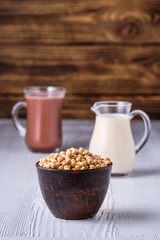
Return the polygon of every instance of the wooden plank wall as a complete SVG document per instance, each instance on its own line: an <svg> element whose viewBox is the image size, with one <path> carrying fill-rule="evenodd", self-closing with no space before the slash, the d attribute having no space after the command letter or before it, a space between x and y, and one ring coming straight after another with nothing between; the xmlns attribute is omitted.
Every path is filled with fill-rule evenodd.
<svg viewBox="0 0 160 240"><path fill-rule="evenodd" d="M139 108L144 110L153 118L160 118L160 0L82 0L78 1L68 0L0 0L0 117L10 117L10 112L13 104L20 100L24 100L22 90L25 86L34 85L53 85L67 87L67 95L64 102L63 118L90 118L94 117L90 110L91 105L96 101L103 100L125 100L133 102L133 108Z"/></svg>

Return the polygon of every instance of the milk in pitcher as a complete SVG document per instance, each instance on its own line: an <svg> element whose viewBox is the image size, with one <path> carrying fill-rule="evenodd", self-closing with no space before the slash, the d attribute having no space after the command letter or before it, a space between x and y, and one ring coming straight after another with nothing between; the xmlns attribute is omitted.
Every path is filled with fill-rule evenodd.
<svg viewBox="0 0 160 240"><path fill-rule="evenodd" d="M101 156L102 158L109 157L113 163L112 172L112 174L125 174L129 173L132 168L135 156L135 147L130 125L130 116L126 114L119 114L117 113L113 114L107 113L109 114L101 114L96 116L95 125L91 140L90 142L89 151Z"/></svg>

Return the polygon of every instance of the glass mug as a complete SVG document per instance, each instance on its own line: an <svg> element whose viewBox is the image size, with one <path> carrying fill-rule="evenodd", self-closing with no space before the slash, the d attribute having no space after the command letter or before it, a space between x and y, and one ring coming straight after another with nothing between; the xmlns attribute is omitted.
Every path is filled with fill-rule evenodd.
<svg viewBox="0 0 160 240"><path fill-rule="evenodd" d="M26 102L19 102L14 105L12 109L12 116L14 125L22 137L25 137L27 146L33 151L40 152L50 152L55 150L61 146L62 142L61 118L62 103L67 89L61 87L47 86L37 86L35 87L28 87L24 88L24 93ZM18 114L19 110L24 107L27 108L27 128L24 128L21 124L18 119Z"/></svg>
<svg viewBox="0 0 160 240"><path fill-rule="evenodd" d="M89 151L99 155L103 158L109 157L113 163L112 170L112 175L127 175L131 172L133 165L135 157L135 153L136 153L143 147L147 140L149 136L151 127L151 123L149 118L147 114L140 110L135 110L130 112L132 104L130 102L116 101L99 101L94 104L91 109L96 115L95 125L90 142ZM143 120L145 129L144 130L144 134L142 138L139 143L135 146L131 130L130 121L135 115L139 115Z"/></svg>

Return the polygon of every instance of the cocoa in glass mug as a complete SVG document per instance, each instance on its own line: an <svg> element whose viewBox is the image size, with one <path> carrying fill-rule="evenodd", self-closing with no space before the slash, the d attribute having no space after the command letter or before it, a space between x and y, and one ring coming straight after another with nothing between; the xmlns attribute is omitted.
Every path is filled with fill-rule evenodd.
<svg viewBox="0 0 160 240"><path fill-rule="evenodd" d="M62 103L66 92L66 88L51 86L40 86L32 87L33 86L24 88L24 93L26 102L19 102L14 105L12 109L12 116L14 125L22 137L25 137L27 146L33 151L40 152L49 152L58 150L62 143L62 138L61 117ZM18 119L18 114L19 110L24 107L27 108L27 128L24 128L21 124Z"/></svg>
<svg viewBox="0 0 160 240"><path fill-rule="evenodd" d="M150 119L146 113L140 110L135 110L130 112L132 104L130 102L116 101L99 101L94 104L91 109L96 115L95 125L90 142L89 149L90 152L100 155L102 158L109 157L113 163L112 170L112 175L127 175L131 172L133 165L135 157L135 153L137 153L144 145L148 139L150 133L151 125ZM144 133L142 138L139 143L135 146L134 142L131 129L130 122L135 115L139 115L143 120L144 124Z"/></svg>

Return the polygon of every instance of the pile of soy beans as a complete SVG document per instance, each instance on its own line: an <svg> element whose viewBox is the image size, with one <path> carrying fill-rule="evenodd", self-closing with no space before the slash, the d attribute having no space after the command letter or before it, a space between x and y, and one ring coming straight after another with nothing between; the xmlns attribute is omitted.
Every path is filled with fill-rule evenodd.
<svg viewBox="0 0 160 240"><path fill-rule="evenodd" d="M69 170L82 170L95 169L103 167L105 167L111 164L111 163L110 159L106 157L107 158L102 159L99 155L93 154L86 150L81 147L78 149L72 147L72 148L66 150L66 152L64 151L59 152L61 153L52 153L50 156L40 159L39 164L39 166L46 168L56 169Z"/></svg>

